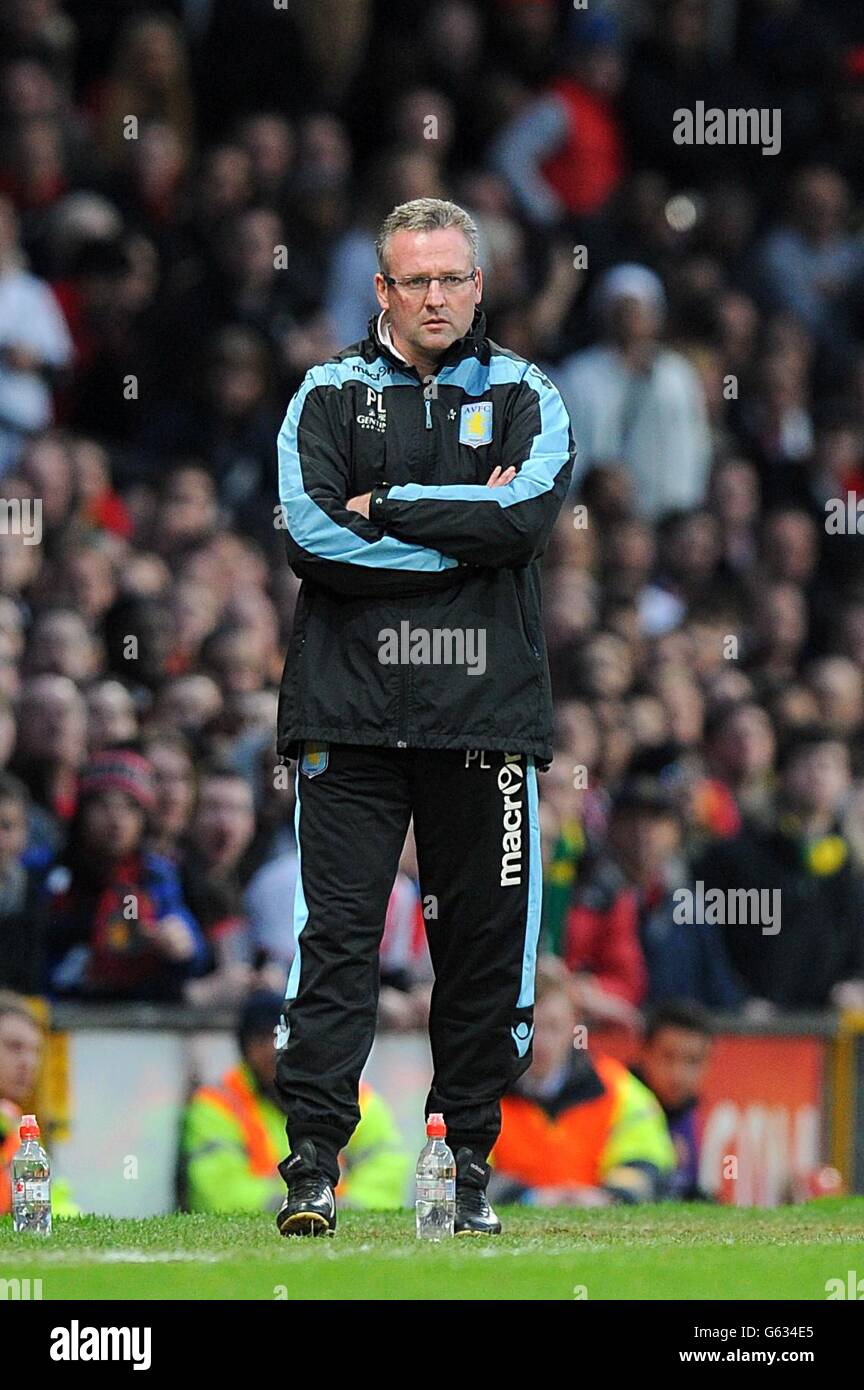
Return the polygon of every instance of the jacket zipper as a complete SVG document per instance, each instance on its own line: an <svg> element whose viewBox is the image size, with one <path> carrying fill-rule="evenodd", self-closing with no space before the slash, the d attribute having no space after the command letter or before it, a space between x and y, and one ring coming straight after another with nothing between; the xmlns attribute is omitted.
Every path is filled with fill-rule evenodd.
<svg viewBox="0 0 864 1390"><path fill-rule="evenodd" d="M399 733L404 736L397 739L396 747L407 747L407 724L411 674L410 667L406 666L402 672L400 698L400 710ZM424 394L424 433L433 430L433 424L431 412L431 399ZM425 475L425 465L432 452L430 446L432 442L427 436L427 443L423 462Z"/></svg>
<svg viewBox="0 0 864 1390"><path fill-rule="evenodd" d="M409 668L406 664L400 671L400 696L398 726L398 737L396 743L396 748L407 748L406 734Z"/></svg>

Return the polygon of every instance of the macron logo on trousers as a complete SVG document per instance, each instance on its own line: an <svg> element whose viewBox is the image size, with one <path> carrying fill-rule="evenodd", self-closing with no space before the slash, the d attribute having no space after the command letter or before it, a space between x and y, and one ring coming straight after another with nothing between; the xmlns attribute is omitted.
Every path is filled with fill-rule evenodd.
<svg viewBox="0 0 864 1390"><path fill-rule="evenodd" d="M134 1370L148 1370L151 1364L151 1328L109 1327L81 1326L78 1320L72 1320L70 1327L54 1327L51 1333L50 1358L57 1361L132 1361Z"/></svg>
<svg viewBox="0 0 864 1390"><path fill-rule="evenodd" d="M524 770L521 763L521 754L504 754L504 762L498 774L497 785L503 796L503 830L500 886L519 886L522 881L522 815L524 779Z"/></svg>

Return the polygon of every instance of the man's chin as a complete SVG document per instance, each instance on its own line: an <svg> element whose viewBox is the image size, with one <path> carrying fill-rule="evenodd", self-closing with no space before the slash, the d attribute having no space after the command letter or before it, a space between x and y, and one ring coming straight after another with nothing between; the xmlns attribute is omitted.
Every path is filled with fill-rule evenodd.
<svg viewBox="0 0 864 1390"><path fill-rule="evenodd" d="M451 324L447 323L439 326L427 325L420 330L420 343L424 350L432 352L445 352L460 336Z"/></svg>

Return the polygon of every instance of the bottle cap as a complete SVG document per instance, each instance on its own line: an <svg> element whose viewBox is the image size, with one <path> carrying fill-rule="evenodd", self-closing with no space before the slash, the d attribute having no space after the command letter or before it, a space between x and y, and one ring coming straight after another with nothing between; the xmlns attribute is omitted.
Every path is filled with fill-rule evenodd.
<svg viewBox="0 0 864 1390"><path fill-rule="evenodd" d="M429 1116L427 1120L426 1132L428 1137L446 1137L447 1130L443 1115L440 1113L434 1113Z"/></svg>
<svg viewBox="0 0 864 1390"><path fill-rule="evenodd" d="M35 1115L30 1114L22 1116L19 1129L19 1137L23 1141L40 1137L40 1131Z"/></svg>

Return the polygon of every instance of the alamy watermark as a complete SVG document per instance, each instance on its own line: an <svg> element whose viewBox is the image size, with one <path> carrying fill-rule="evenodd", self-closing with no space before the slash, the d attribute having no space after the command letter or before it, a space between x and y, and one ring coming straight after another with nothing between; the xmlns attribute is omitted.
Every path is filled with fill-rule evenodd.
<svg viewBox="0 0 864 1390"><path fill-rule="evenodd" d="M17 1301L39 1300L43 1299L42 1284L42 1278L0 1278L0 1301L12 1300Z"/></svg>
<svg viewBox="0 0 864 1390"><path fill-rule="evenodd" d="M845 1279L839 1278L829 1278L825 1283L825 1291L827 1300L841 1300L864 1301L864 1278L859 1278L856 1270L847 1270Z"/></svg>
<svg viewBox="0 0 864 1390"><path fill-rule="evenodd" d="M850 491L843 497L830 498L825 503L825 532L830 535L864 535L864 497L860 497L855 491Z"/></svg>
<svg viewBox="0 0 864 1390"><path fill-rule="evenodd" d="M486 634L483 628L412 628L408 620L402 620L398 628L382 628L378 634L379 649L378 656L380 664L401 665L464 665L468 675L482 675L486 669Z"/></svg>
<svg viewBox="0 0 864 1390"><path fill-rule="evenodd" d="M763 155L778 155L781 147L781 108L742 108L724 109L711 107L707 108L703 101L697 101L694 108L677 108L673 114L673 141L679 145L761 145Z"/></svg>
<svg viewBox="0 0 864 1390"><path fill-rule="evenodd" d="M42 539L42 498L22 498L13 497L0 499L0 535L11 534L21 536L25 544L40 544Z"/></svg>
<svg viewBox="0 0 864 1390"><path fill-rule="evenodd" d="M781 889L738 888L725 890L717 888L706 889L703 880L697 880L693 889L681 887L673 892L673 920L676 924L725 925L759 925L763 935L777 935L781 928Z"/></svg>
<svg viewBox="0 0 864 1390"><path fill-rule="evenodd" d="M150 1369L152 1331L151 1327L83 1326L74 1318L69 1326L58 1326L52 1329L49 1354L52 1361L124 1361L132 1363L133 1371Z"/></svg>

